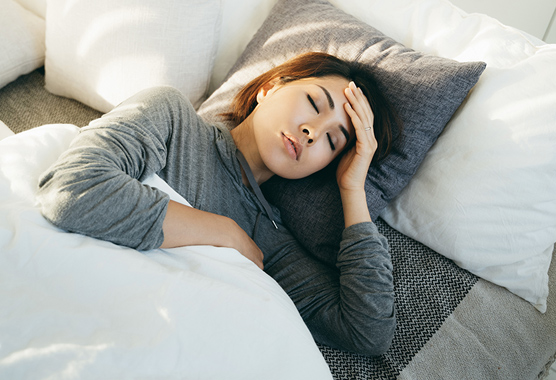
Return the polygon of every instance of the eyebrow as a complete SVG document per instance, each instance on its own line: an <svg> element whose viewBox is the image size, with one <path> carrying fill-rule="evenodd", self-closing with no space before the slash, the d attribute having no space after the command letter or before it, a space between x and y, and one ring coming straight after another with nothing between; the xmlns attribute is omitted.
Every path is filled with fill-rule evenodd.
<svg viewBox="0 0 556 380"><path fill-rule="evenodd" d="M334 101L333 100L328 90L324 87L320 85L318 85L323 91L325 94L328 101L328 103L331 109L334 109L335 107Z"/></svg>
<svg viewBox="0 0 556 380"><path fill-rule="evenodd" d="M351 137L348 131L344 126L340 124L339 127L339 128L345 137L346 139L346 144L349 143Z"/></svg>
<svg viewBox="0 0 556 380"><path fill-rule="evenodd" d="M320 85L318 85L322 90L326 96L329 105L331 109L335 109L335 105L333 100L328 90L324 87ZM347 129L341 124L339 126L340 131L342 132L346 139L346 144L349 143L351 137Z"/></svg>

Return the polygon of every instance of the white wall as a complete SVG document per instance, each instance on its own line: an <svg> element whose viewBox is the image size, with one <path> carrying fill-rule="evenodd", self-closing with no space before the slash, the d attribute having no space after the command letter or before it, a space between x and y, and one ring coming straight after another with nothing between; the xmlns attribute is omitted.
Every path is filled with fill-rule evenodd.
<svg viewBox="0 0 556 380"><path fill-rule="evenodd" d="M451 0L452 3L469 13L483 13L495 18L504 24L515 27L549 43L556 43L556 21L553 19L556 11L556 0Z"/></svg>
<svg viewBox="0 0 556 380"><path fill-rule="evenodd" d="M556 43L556 11L555 11L552 17L551 23L550 24L547 30L544 40L549 43ZM555 368L555 373L556 371L556 366Z"/></svg>

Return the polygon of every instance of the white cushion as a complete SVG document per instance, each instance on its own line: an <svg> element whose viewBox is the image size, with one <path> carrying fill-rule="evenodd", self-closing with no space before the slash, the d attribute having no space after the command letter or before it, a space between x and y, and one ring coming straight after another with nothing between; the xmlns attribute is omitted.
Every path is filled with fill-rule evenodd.
<svg viewBox="0 0 556 380"><path fill-rule="evenodd" d="M410 46L421 51L463 61L479 60L487 62L487 68L470 96L450 122L405 190L391 204L381 216L394 228L434 249L480 277L502 286L532 303L539 311L545 311L548 292L548 271L556 236L556 46L535 44L534 39L489 17L478 14L469 15L444 0L391 0L354 0L347 3L333 0L350 12Z"/></svg>
<svg viewBox="0 0 556 380"><path fill-rule="evenodd" d="M198 106L206 95L216 52L220 29L221 6L218 0L199 1L187 0L163 0L155 2L143 0L106 0L70 2L63 0L50 0L48 4L46 19L47 28L46 39L46 89L55 94L73 98L102 112L106 112L133 94L145 88L158 85L171 85L179 89L190 99L194 106Z"/></svg>
<svg viewBox="0 0 556 380"><path fill-rule="evenodd" d="M12 136L14 134L1 120L0 123L0 140L1 140L6 137Z"/></svg>
<svg viewBox="0 0 556 380"><path fill-rule="evenodd" d="M0 140L0 284L0 308L2 316L0 326L0 379L30 379L40 377L72 379L258 379L279 380L283 379L316 380L332 379L328 366L290 298L274 280L234 249L200 246L141 252L84 236L61 231L46 221L40 214L35 197L39 175L67 148L80 129L71 125L51 125L37 128ZM158 177L154 176L147 182L173 194L175 200L185 202Z"/></svg>
<svg viewBox="0 0 556 380"><path fill-rule="evenodd" d="M15 0L18 2L25 8L31 11L35 14L43 19L45 19L46 13L46 5L47 1L45 0Z"/></svg>
<svg viewBox="0 0 556 380"><path fill-rule="evenodd" d="M381 216L394 228L452 259L459 265L477 275L504 287L532 303L540 311L545 311L548 292L548 269L556 236L556 45L547 45L518 30L485 15L477 14L470 15L445 0L330 0L332 4L378 29L407 46L422 52L462 61L486 61L487 68L476 87L437 141L409 185ZM216 66L229 70L276 0L260 0L255 8L251 0L241 0L250 11L241 15L226 11L223 18L223 26L237 21L244 27L224 29ZM214 72L213 87L218 86L223 78L223 73ZM232 0L224 0L224 8L230 6ZM233 1L237 8L243 7Z"/></svg>
<svg viewBox="0 0 556 380"><path fill-rule="evenodd" d="M0 0L0 88L13 81L22 75L29 73L43 65L45 56L45 47L44 43L45 35L45 21L31 12L25 9L18 3L12 0Z"/></svg>
<svg viewBox="0 0 556 380"><path fill-rule="evenodd" d="M222 0L222 27L215 61L214 70L212 74L210 90L210 94L221 85L229 71L243 52L255 33L265 20L277 0Z"/></svg>

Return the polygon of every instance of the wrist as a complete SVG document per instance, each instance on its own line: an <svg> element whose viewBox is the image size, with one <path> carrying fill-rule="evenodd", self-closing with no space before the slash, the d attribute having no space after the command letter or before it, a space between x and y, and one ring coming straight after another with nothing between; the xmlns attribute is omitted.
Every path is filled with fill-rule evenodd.
<svg viewBox="0 0 556 380"><path fill-rule="evenodd" d="M244 230L232 219L223 216L225 224L224 232L222 235L222 239L221 246L232 248L241 251L243 244L243 238L245 234Z"/></svg>
<svg viewBox="0 0 556 380"><path fill-rule="evenodd" d="M210 245L235 248L237 245L237 240L238 230L243 231L236 222L227 217L203 211L172 201L170 201L167 210L163 224L163 228L164 240L161 246L163 248L169 248L193 245Z"/></svg>
<svg viewBox="0 0 556 380"><path fill-rule="evenodd" d="M342 197L364 197L366 198L365 190L364 186L360 187L339 187L340 193Z"/></svg>
<svg viewBox="0 0 556 380"><path fill-rule="evenodd" d="M350 190L340 190L344 215L344 220L346 228L352 225L365 222L372 222L368 208L365 191L361 189L357 190Z"/></svg>

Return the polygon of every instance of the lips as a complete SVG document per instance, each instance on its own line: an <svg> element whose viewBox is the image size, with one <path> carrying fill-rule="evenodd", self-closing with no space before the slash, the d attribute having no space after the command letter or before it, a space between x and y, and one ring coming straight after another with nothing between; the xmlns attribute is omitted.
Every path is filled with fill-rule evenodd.
<svg viewBox="0 0 556 380"><path fill-rule="evenodd" d="M282 134L283 142L287 151L291 158L297 161L299 158L302 152L303 147L302 146L299 141L294 137L296 136L288 136L283 133Z"/></svg>

